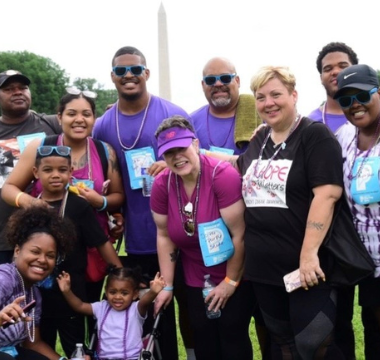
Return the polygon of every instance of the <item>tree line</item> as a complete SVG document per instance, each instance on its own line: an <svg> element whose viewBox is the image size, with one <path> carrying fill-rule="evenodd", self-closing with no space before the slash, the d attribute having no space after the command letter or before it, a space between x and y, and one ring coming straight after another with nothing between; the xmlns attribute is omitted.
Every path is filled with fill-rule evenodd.
<svg viewBox="0 0 380 360"><path fill-rule="evenodd" d="M0 52L0 72L12 69L19 71L28 77L31 81L30 89L32 94L32 109L39 113L53 114L57 112L57 106L61 97L66 93L66 88L70 86L75 86L81 90L88 90L97 93L96 106L97 116L101 116L105 112L107 105L114 103L117 99L117 91L104 89L102 85L98 83L96 79L90 78L76 78L70 85L70 79L65 70L61 68L49 58L43 57L26 51L20 52L9 51L7 52Z"/></svg>

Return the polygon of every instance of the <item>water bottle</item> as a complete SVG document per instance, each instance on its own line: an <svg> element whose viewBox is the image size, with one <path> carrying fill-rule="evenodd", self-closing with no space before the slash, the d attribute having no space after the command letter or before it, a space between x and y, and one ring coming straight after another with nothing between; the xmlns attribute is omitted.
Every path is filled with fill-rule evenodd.
<svg viewBox="0 0 380 360"><path fill-rule="evenodd" d="M204 286L202 292L204 300L207 296L215 287L216 286L210 278L210 274L204 276ZM206 316L210 319L215 319L220 317L221 315L221 310L215 311L211 310L213 311L208 310L211 300L209 302L205 304L206 310Z"/></svg>
<svg viewBox="0 0 380 360"><path fill-rule="evenodd" d="M143 196L147 197L151 197L151 192L154 179L154 177L149 175L148 170L149 168L154 162L150 153L147 153L143 162L143 165L141 169L142 179L142 192Z"/></svg>
<svg viewBox="0 0 380 360"><path fill-rule="evenodd" d="M82 343L78 343L77 342L75 351L72 353L71 360L81 360L85 359L85 352L83 348L83 344Z"/></svg>

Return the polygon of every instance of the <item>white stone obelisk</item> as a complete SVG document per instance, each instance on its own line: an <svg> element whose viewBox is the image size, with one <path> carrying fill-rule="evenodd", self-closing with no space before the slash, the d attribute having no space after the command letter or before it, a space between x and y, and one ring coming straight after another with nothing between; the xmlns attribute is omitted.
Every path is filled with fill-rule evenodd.
<svg viewBox="0 0 380 360"><path fill-rule="evenodd" d="M159 64L159 96L170 101L171 99L171 91L170 77L169 58L168 37L167 24L166 13L163 4L161 3L158 13L158 42Z"/></svg>

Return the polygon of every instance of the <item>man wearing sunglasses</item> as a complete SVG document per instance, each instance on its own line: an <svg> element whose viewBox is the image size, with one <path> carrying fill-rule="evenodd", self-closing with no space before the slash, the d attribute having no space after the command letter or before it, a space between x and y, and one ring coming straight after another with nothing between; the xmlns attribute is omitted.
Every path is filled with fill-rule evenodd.
<svg viewBox="0 0 380 360"><path fill-rule="evenodd" d="M356 53L352 49L352 48L341 42L331 42L323 47L318 56L316 63L318 71L320 75L321 82L326 92L326 101L316 109L311 112L308 117L313 120L322 122L326 125L335 133L339 127L348 121L338 103L334 100L334 96L338 89L337 82L337 77L340 72L346 68L352 65L358 64L358 58Z"/></svg>
<svg viewBox="0 0 380 360"><path fill-rule="evenodd" d="M221 152L229 154L240 154L245 151L253 131L261 122L256 114L255 101L253 96L249 94L239 95L240 79L236 72L235 66L228 59L217 57L208 61L203 70L202 87L208 104L193 112L191 116L198 137L202 148L207 150Z"/></svg>
<svg viewBox="0 0 380 360"><path fill-rule="evenodd" d="M61 128L55 115L49 116L38 114L31 110L31 95L29 87L30 83L30 79L16 70L8 70L0 73L0 108L1 112L0 121L0 196L1 194L1 189L7 177L13 169L24 146L34 137L57 134L61 133ZM15 208L5 203L0 197L0 263L12 262L13 250L8 244L3 233L6 222Z"/></svg>
<svg viewBox="0 0 380 360"><path fill-rule="evenodd" d="M141 185L143 175L150 175L155 176L166 167L166 163L157 156L157 144L154 134L161 121L174 115L181 115L189 119L188 114L181 108L166 100L149 93L147 89L147 82L150 76L145 57L142 52L133 47L128 46L119 49L115 54L112 60L111 78L118 92L118 101L100 118L96 121L93 132L94 138L108 142L116 151L123 177L123 183L126 196L126 201L123 208L125 219L125 240L127 256L122 259L124 266L133 267L137 265L141 266L143 272L153 278L159 270L156 241L156 227L153 221L150 208L150 198L143 196ZM178 360L174 309L172 305L165 310L165 315L160 323L162 336L159 337L161 353L164 360ZM149 167L145 169L143 159L149 154L156 161ZM150 330L151 322L147 321L145 328Z"/></svg>

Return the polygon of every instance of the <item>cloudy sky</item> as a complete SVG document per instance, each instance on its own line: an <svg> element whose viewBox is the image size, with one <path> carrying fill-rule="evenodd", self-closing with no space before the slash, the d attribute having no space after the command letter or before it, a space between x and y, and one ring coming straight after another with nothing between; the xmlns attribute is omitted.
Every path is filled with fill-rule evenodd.
<svg viewBox="0 0 380 360"><path fill-rule="evenodd" d="M377 18L380 12L380 2L374 0L359 2L355 0L321 0L317 1L279 0L254 1L250 0L106 0L67 0L63 1L39 0L1 0L2 32L0 43L0 51L29 51L41 56L48 57L68 73L73 78L94 78L106 88L114 88L110 79L111 59L118 48L129 45L137 47L145 54L152 75L147 86L151 93L158 94L158 11L162 1L166 12L169 37L169 47L172 101L191 112L206 103L201 87L202 70L205 63L214 56L227 57L234 63L241 78L241 93L250 93L249 85L251 77L263 65L285 65L290 67L296 75L299 98L298 109L305 116L323 101L325 96L315 64L318 53L324 45L332 41L342 41L352 47L357 53L361 62L380 70L380 50L375 39L377 35Z"/></svg>

